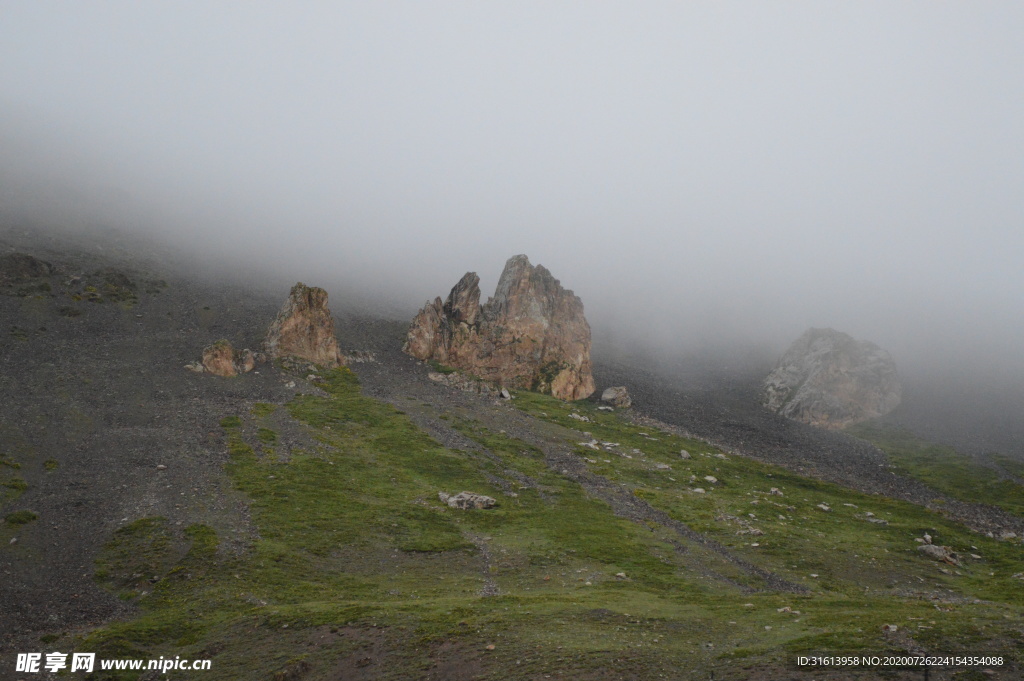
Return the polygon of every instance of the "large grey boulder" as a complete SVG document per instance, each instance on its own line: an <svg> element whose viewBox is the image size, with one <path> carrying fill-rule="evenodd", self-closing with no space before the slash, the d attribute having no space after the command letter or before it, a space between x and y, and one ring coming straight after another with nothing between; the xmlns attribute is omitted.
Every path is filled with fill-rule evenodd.
<svg viewBox="0 0 1024 681"><path fill-rule="evenodd" d="M764 382L763 402L766 407L786 417L820 427L836 429L886 414L900 404L901 389L895 365L890 355L873 343L857 340L846 334L832 329L812 328L803 334L786 352Z"/></svg>

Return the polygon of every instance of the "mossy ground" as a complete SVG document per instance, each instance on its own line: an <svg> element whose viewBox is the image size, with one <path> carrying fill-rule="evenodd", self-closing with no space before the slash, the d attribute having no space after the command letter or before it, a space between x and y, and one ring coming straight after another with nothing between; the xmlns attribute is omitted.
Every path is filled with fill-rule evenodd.
<svg viewBox="0 0 1024 681"><path fill-rule="evenodd" d="M76 647L106 656L213 658L209 679L460 678L708 678L748 678L750 670L788 669L799 652L905 651L910 639L883 634L882 625L895 623L919 645L934 652L993 652L1017 658L1024 643L1024 588L1011 574L1020 571L1021 546L986 539L918 506L853 492L720 452L702 443L643 429L587 403L567 404L537 394L517 393L516 406L541 420L585 430L629 456L575 447L587 467L755 564L807 587L807 594L756 593L697 568L698 549L677 546L665 528L621 518L568 477L549 467L541 450L459 415L445 421L481 446L475 452L446 449L423 433L400 410L362 396L352 371L326 371L318 385L329 397L300 395L286 406L289 416L309 427L317 444L282 461L246 436L244 425L274 412L266 405L222 421L229 448L228 474L248 499L258 538L242 556L223 551L214 530L197 524L180 533L161 518L144 518L119 530L97 563L97 578L115 593L140 604L139 617L92 632ZM914 539L926 532L961 551L982 556L949 569L919 555ZM436 494L466 490L490 495L500 502L492 511L457 511L441 503ZM870 523L866 511L889 524ZM764 534L737 534L755 527Z"/></svg>

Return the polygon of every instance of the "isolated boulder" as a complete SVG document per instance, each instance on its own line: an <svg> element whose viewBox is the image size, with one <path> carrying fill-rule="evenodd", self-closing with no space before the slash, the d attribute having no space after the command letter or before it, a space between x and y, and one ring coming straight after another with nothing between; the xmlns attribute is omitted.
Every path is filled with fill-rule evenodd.
<svg viewBox="0 0 1024 681"><path fill-rule="evenodd" d="M813 425L833 429L840 429L849 425L886 414L899 405L901 398L901 388L894 363L890 355L873 343L856 340L844 333L831 329L812 328L803 334L786 352L764 382L763 402L766 407L784 416Z"/></svg>
<svg viewBox="0 0 1024 681"><path fill-rule="evenodd" d="M476 509L488 509L496 506L496 500L490 497L470 492L464 491L454 495L449 495L443 492L439 493L439 499L450 507L463 510Z"/></svg>
<svg viewBox="0 0 1024 681"><path fill-rule="evenodd" d="M940 546L928 543L917 546L918 550L934 560L948 563L959 567L961 564L957 555L952 549L946 546Z"/></svg>
<svg viewBox="0 0 1024 681"><path fill-rule="evenodd" d="M264 344L264 351L269 358L296 357L331 369L345 363L334 332L333 318L327 304L327 293L324 289L307 286L300 282L292 288L288 299L269 328Z"/></svg>
<svg viewBox="0 0 1024 681"><path fill-rule="evenodd" d="M625 386L618 386L606 388L601 395L601 401L614 407L619 408L627 408L631 406L631 399Z"/></svg>
<svg viewBox="0 0 1024 681"><path fill-rule="evenodd" d="M202 358L202 367L206 372L223 377L230 377L249 372L255 367L256 361L255 353L248 349L235 350L229 341L222 339L204 348Z"/></svg>
<svg viewBox="0 0 1024 681"><path fill-rule="evenodd" d="M433 360L503 386L534 390L567 400L583 399L594 391L590 354L591 334L580 299L562 286L544 266L532 266L525 255L517 255L507 261L493 297L480 306L479 276L468 272L453 288L445 301L438 298L426 304L411 323L404 351L420 360Z"/></svg>

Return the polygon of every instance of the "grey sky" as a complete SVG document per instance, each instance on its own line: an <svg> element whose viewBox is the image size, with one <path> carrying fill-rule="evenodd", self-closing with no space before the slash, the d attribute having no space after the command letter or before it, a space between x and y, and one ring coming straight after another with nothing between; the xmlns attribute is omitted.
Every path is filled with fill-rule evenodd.
<svg viewBox="0 0 1024 681"><path fill-rule="evenodd" d="M298 278L377 288L411 307L446 291L468 269L479 271L484 290L492 289L505 258L524 251L581 295L594 325L617 330L644 324L644 337L686 347L723 333L784 344L812 325L832 325L890 348L903 364L924 356L942 361L968 350L1021 360L1024 219L1024 6L1016 2L520 2L195 2L0 2L0 145L3 201L15 207L63 186L141 229L159 230L206 249L225 249L243 262L290 271Z"/></svg>

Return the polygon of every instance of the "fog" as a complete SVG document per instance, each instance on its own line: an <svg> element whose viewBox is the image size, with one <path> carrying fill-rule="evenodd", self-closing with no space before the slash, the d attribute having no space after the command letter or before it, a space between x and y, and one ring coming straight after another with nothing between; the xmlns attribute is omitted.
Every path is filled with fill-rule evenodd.
<svg viewBox="0 0 1024 681"><path fill-rule="evenodd" d="M428 298L444 294L467 269L479 272L483 291L492 291L505 259L519 252L544 265L583 299L598 342L688 357L705 347L779 350L810 326L831 326L874 341L891 351L902 371L966 370L1011 381L1024 374L1021 255L1024 251L1024 7L1014 2L684 3L672 2L362 3L4 2L0 11L0 208L38 224L112 225L165 238L231 270L300 279L410 313Z"/></svg>

